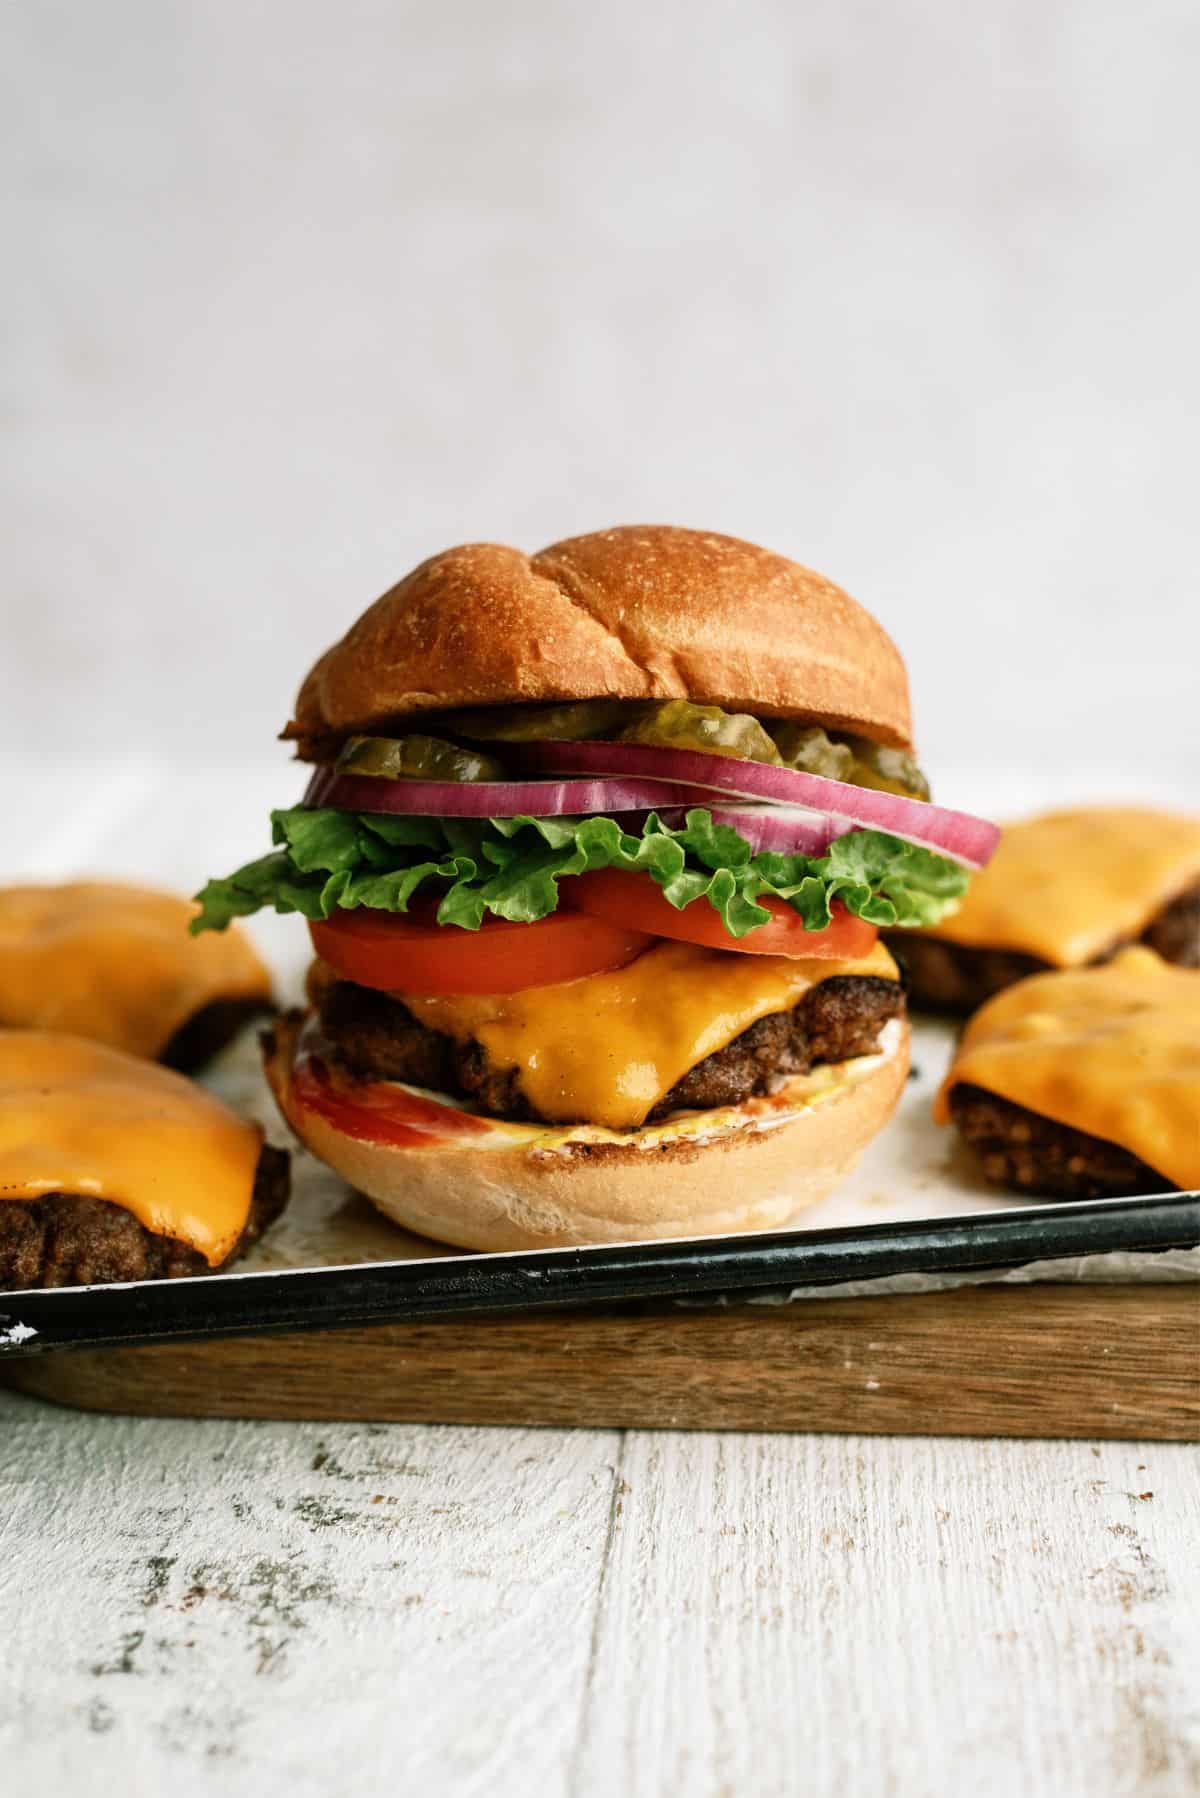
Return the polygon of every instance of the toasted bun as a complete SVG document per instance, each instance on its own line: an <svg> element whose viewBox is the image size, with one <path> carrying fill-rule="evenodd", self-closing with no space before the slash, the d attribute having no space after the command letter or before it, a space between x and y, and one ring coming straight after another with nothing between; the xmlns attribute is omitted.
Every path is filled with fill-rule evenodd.
<svg viewBox="0 0 1200 1798"><path fill-rule="evenodd" d="M879 1053L791 1079L777 1096L707 1113L687 1113L632 1133L496 1124L490 1133L400 1149L349 1135L298 1101L290 1076L299 1024L294 1016L277 1025L267 1047L267 1073L281 1110L302 1142L396 1223L431 1239L471 1249L497 1251L755 1232L785 1228L798 1213L830 1194L898 1104L909 1067L909 1028L904 1018L886 1025Z"/></svg>
<svg viewBox="0 0 1200 1798"><path fill-rule="evenodd" d="M465 706L597 698L684 699L762 715L796 717L862 733L888 745L912 747L906 669L894 644L871 615L833 583L806 568L752 544L718 534L658 526L627 526L566 540L531 557L515 549L488 543L457 546L421 564L373 604L313 668L300 690L294 719L283 734L306 743L351 731L369 731L426 712Z"/></svg>

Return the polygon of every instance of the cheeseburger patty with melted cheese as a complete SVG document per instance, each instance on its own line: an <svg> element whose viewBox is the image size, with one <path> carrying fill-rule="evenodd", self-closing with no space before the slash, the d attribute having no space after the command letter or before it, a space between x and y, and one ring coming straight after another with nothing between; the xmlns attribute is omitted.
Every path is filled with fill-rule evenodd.
<svg viewBox="0 0 1200 1798"><path fill-rule="evenodd" d="M0 1027L68 1032L186 1071L201 1065L226 1044L251 1017L272 1009L271 978L244 930L233 930L218 938L197 939L188 935L194 904L175 893L123 883L93 880L0 887Z"/></svg>
<svg viewBox="0 0 1200 1798"><path fill-rule="evenodd" d="M969 1021L934 1107L939 1122L952 1121L981 1156L984 1173L995 1182L1046 1197L1081 1198L1200 1187L1200 971L1171 968L1149 949L1135 945L1102 966L1032 976L993 998Z"/></svg>
<svg viewBox="0 0 1200 1798"><path fill-rule="evenodd" d="M871 1053L885 1024L904 1010L895 964L881 944L858 963L732 956L683 944L661 943L624 969L591 978L584 993L574 984L482 999L434 999L384 995L339 979L317 963L309 983L326 1039L349 1072L464 1095L487 1115L550 1123L593 1122L612 1128L632 1128L679 1111L717 1108L774 1090L783 1080L821 1064Z"/></svg>
<svg viewBox="0 0 1200 1798"><path fill-rule="evenodd" d="M1126 944L1140 939L1167 961L1182 967L1200 967L1200 819L1145 808L1095 807L1050 812L1006 827L990 865L975 878L960 908L934 926L904 933L903 952L913 1002L937 1009L968 1011L1015 982L1049 968L1070 968L1104 962Z"/></svg>
<svg viewBox="0 0 1200 1798"><path fill-rule="evenodd" d="M216 1269L237 1258L283 1210L288 1194L288 1155L264 1144L262 1128L235 1115L214 1096L174 1072L82 1038L53 1032L0 1030L0 1290L178 1277Z"/></svg>

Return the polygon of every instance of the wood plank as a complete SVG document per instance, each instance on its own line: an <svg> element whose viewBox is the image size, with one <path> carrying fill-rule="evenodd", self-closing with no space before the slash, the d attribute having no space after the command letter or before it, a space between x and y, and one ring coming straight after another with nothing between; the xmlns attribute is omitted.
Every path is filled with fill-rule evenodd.
<svg viewBox="0 0 1200 1798"><path fill-rule="evenodd" d="M0 1785L8 1795L121 1792L133 1798L330 1798L382 1793L563 1793L575 1743L610 1520L619 1438L605 1433L248 1424L69 1416L0 1392L0 1602L5 1656L0 1681Z"/></svg>
<svg viewBox="0 0 1200 1798"><path fill-rule="evenodd" d="M1200 1436L1200 1290L1193 1286L983 1286L934 1295L667 1310L659 1308L384 1326L375 1329L73 1353L12 1362L5 1377L22 1391L79 1408L134 1414L630 1427L1197 1440Z"/></svg>
<svg viewBox="0 0 1200 1798"><path fill-rule="evenodd" d="M713 1798L713 1794L987 1794L991 1798L1181 1798L1200 1789L1200 1610L1190 1597L1200 1499L1200 1456L1178 1444L972 1441L631 1433L620 1465L621 1505L603 1589L572 1793Z"/></svg>

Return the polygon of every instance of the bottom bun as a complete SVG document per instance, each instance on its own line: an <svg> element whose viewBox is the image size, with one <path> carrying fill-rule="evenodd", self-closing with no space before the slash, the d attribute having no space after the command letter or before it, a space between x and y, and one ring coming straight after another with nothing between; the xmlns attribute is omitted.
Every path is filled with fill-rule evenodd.
<svg viewBox="0 0 1200 1798"><path fill-rule="evenodd" d="M632 1132L595 1127L518 1124L475 1116L447 1097L397 1083L374 1082L343 1090L351 1106L320 1103L320 1088L298 1075L319 1067L300 1013L289 1015L266 1038L266 1072L283 1115L304 1144L400 1226L438 1241L475 1250L502 1251L756 1232L784 1228L801 1211L829 1195L897 1106L909 1068L909 1028L904 1017L888 1022L875 1053L792 1077L774 1095L708 1111L682 1113ZM402 1120L407 1103L417 1121L403 1147L386 1140L389 1093Z"/></svg>

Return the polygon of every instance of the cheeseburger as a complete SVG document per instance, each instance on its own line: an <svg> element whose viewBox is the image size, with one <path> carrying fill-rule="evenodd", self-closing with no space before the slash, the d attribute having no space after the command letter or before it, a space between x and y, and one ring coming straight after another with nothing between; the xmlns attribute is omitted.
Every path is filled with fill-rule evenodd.
<svg viewBox="0 0 1200 1798"><path fill-rule="evenodd" d="M1029 976L992 997L968 1022L935 1105L938 1121L952 1122L978 1156L987 1179L1020 1192L1059 1199L1106 1197L1200 1187L1200 970L1173 967L1141 943L1102 964Z"/></svg>
<svg viewBox="0 0 1200 1798"><path fill-rule="evenodd" d="M266 1039L267 1074L285 1117L301 1140L400 1224L451 1244L489 1250L771 1229L829 1192L894 1109L909 1067L903 991L879 928L931 925L953 908L996 841L992 825L934 807L914 757L905 665L877 621L833 583L773 553L725 536L663 527L625 527L566 540L533 556L491 543L456 547L422 564L374 603L310 671L284 734L315 771L301 804L273 813L274 852L205 887L194 929L218 928L265 905L306 919L315 953L305 1010L284 1017Z"/></svg>
<svg viewBox="0 0 1200 1798"><path fill-rule="evenodd" d="M187 1277L230 1266L284 1210L289 1194L289 1156L265 1143L262 1128L230 1111L214 1095L172 1070L83 1036L41 1029L0 1030L0 1291Z"/></svg>
<svg viewBox="0 0 1200 1798"><path fill-rule="evenodd" d="M0 887L0 1028L49 1030L81 1036L188 1073L201 1066L227 1045L250 1019L273 1009L270 976L245 933L233 928L221 937L190 941L186 930L195 908L184 896L154 888L91 880Z"/></svg>
<svg viewBox="0 0 1200 1798"><path fill-rule="evenodd" d="M957 912L906 938L903 951L912 1002L935 1009L970 1011L994 994L1031 975L1104 963L1131 942L1140 941L1166 961L1182 967L1200 968L1200 819L1145 807L1079 807L1042 814L1006 826L993 859Z"/></svg>

